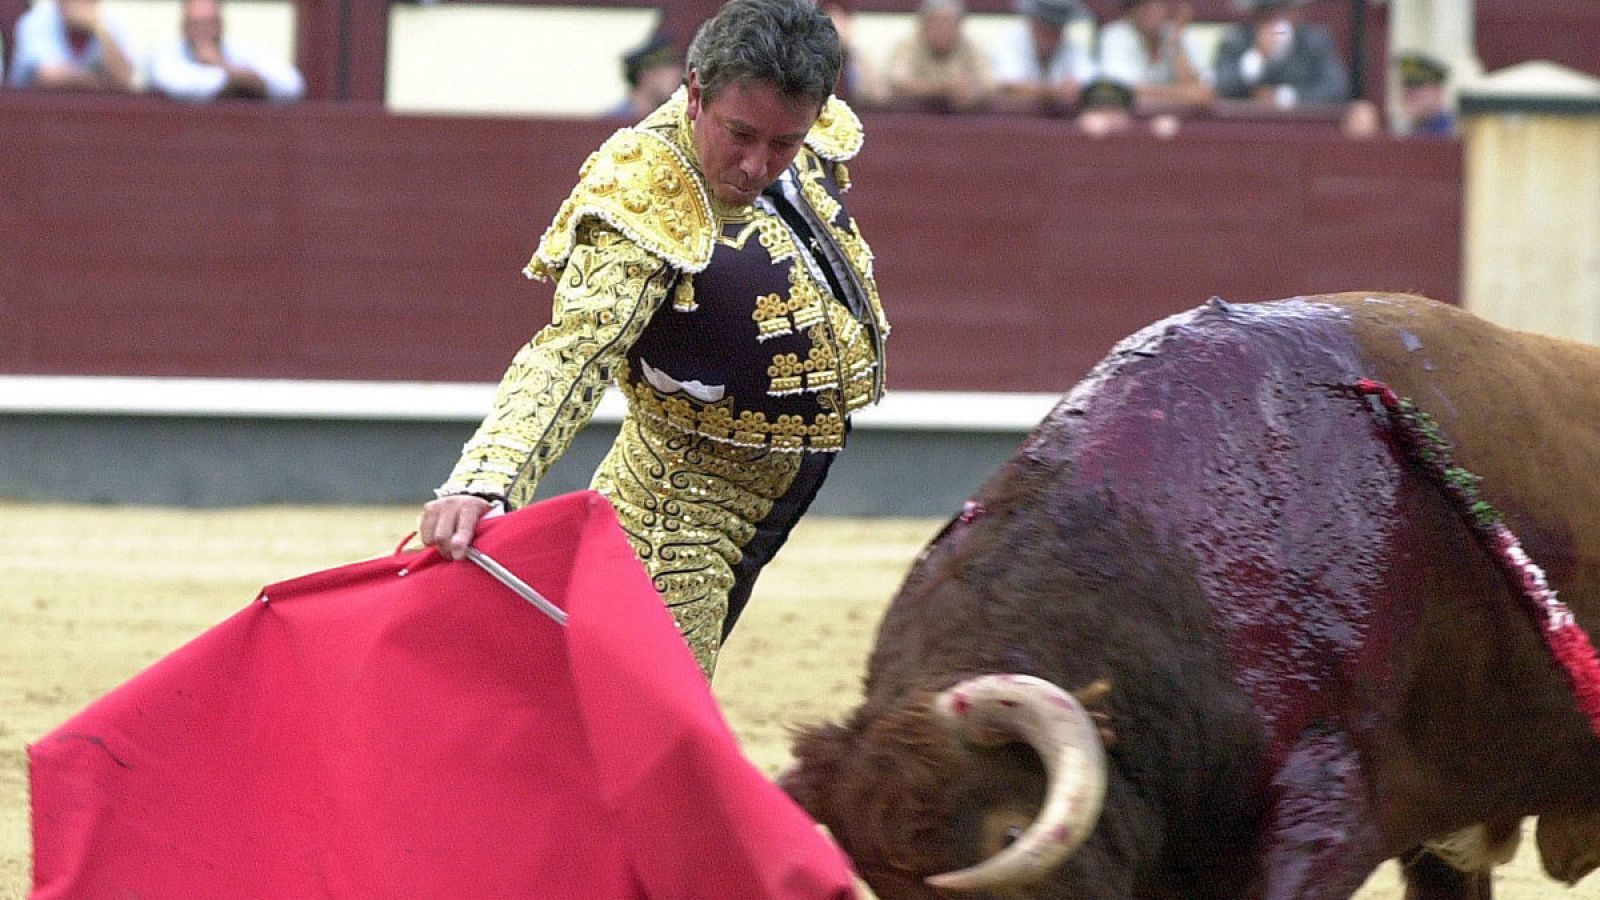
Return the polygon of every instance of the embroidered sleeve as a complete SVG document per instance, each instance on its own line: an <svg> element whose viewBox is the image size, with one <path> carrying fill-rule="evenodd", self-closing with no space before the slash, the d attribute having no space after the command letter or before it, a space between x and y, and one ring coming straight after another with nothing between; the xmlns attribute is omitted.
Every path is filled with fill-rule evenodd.
<svg viewBox="0 0 1600 900"><path fill-rule="evenodd" d="M565 451L578 431L587 423L630 346L637 340L670 287L673 270L669 265L603 224L593 221L585 223L557 282L552 322L515 356L498 387L492 409L469 442L448 481L436 491L439 495L467 493L503 496L512 508L530 503L540 478Z"/></svg>

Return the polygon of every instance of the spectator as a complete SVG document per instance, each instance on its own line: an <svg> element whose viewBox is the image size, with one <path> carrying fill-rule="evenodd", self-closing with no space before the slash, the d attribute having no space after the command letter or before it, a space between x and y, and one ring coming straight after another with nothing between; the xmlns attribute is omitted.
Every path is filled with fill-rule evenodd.
<svg viewBox="0 0 1600 900"><path fill-rule="evenodd" d="M1448 89L1449 68L1443 62L1420 52L1402 53L1396 61L1400 85L1400 110L1402 122L1397 123L1402 134L1427 136L1451 136L1455 129L1455 113Z"/></svg>
<svg viewBox="0 0 1600 900"><path fill-rule="evenodd" d="M1134 90L1120 81L1107 78L1096 78L1085 85L1080 93L1079 108L1076 124L1083 133L1096 139L1110 135L1133 133L1139 127L1140 121L1136 115L1136 95ZM1170 113L1162 113L1151 118L1148 123L1150 133L1158 138L1169 139L1176 136L1180 126L1178 118Z"/></svg>
<svg viewBox="0 0 1600 900"><path fill-rule="evenodd" d="M182 37L153 54L149 67L149 82L152 89L172 99L193 102L202 102L228 98L261 99L282 102L298 100L304 93L304 81L298 70L288 63L268 58L249 48L224 39L221 0L183 0L181 25Z"/></svg>
<svg viewBox="0 0 1600 900"><path fill-rule="evenodd" d="M1125 16L1105 25L1099 32L1099 75L1132 86L1139 104L1146 106L1179 107L1202 107L1210 104L1214 97L1203 52L1188 27L1194 13L1189 3L1170 0L1121 0Z"/></svg>
<svg viewBox="0 0 1600 900"><path fill-rule="evenodd" d="M972 41L962 33L966 9L962 0L922 0L916 31L893 50L887 71L887 81L890 99L897 103L953 110L969 110L986 103L994 87L988 61Z"/></svg>
<svg viewBox="0 0 1600 900"><path fill-rule="evenodd" d="M859 107L870 107L880 105L887 99L888 93L880 75L858 50L854 38L854 14L850 0L822 0L819 6L830 18L845 48L845 62L840 82L835 91L836 95Z"/></svg>
<svg viewBox="0 0 1600 900"><path fill-rule="evenodd" d="M628 85L628 95L624 100L607 112L607 116L638 121L667 101L684 81L683 57L672 40L665 34L657 32L643 44L623 56L624 77Z"/></svg>
<svg viewBox="0 0 1600 900"><path fill-rule="evenodd" d="M1347 137L1360 140L1377 138L1383 132L1383 117L1377 105L1370 100L1357 99L1350 102L1341 121L1341 131Z"/></svg>
<svg viewBox="0 0 1600 900"><path fill-rule="evenodd" d="M1084 86L1080 93L1079 112L1076 121L1082 131L1092 137L1102 137L1112 134L1126 133L1132 129L1134 121L1135 94L1130 87L1120 81L1102 78L1093 80Z"/></svg>
<svg viewBox="0 0 1600 900"><path fill-rule="evenodd" d="M1021 111L1056 111L1076 105L1081 86L1093 77L1093 65L1089 52L1065 29L1074 19L1090 15L1076 0L1013 0L1019 18L994 49L992 61L997 90L996 104L1002 108Z"/></svg>
<svg viewBox="0 0 1600 900"><path fill-rule="evenodd" d="M1308 105L1343 103L1350 99L1350 77L1326 27L1300 22L1300 9L1307 0L1246 0L1251 10L1247 21L1236 24L1227 34L1218 49L1215 71L1216 92L1223 98L1246 99L1280 108Z"/></svg>
<svg viewBox="0 0 1600 900"><path fill-rule="evenodd" d="M102 11L97 0L39 0L17 21L9 81L13 87L81 91L131 92L135 90L133 57L126 31L122 24Z"/></svg>

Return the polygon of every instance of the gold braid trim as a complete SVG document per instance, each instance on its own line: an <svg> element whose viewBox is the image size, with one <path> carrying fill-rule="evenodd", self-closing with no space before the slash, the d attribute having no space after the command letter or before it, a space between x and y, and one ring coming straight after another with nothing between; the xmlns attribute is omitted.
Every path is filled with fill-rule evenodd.
<svg viewBox="0 0 1600 900"><path fill-rule="evenodd" d="M679 270L692 273L702 271L709 262L719 227L700 178L682 151L656 133L635 128L620 129L584 162L577 185L561 206L524 271L530 278L545 279L562 270L576 245L579 226L588 217L600 219L640 247Z"/></svg>
<svg viewBox="0 0 1600 900"><path fill-rule="evenodd" d="M821 157L833 163L842 163L856 156L864 144L864 129L859 118L845 102L837 97L830 97L823 107L816 122L805 137L805 144Z"/></svg>
<svg viewBox="0 0 1600 900"><path fill-rule="evenodd" d="M595 473L592 485L612 502L620 522L706 676L711 677L719 651L729 592L735 584L733 569L775 501L791 487L802 462L798 454L724 445L628 416L623 422L617 439Z"/></svg>

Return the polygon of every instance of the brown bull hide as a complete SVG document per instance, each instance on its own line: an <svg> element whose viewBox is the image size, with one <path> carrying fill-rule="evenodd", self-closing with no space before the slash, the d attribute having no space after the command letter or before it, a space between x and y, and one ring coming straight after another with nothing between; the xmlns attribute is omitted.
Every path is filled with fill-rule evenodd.
<svg viewBox="0 0 1600 900"><path fill-rule="evenodd" d="M1400 446L1384 413L1348 388L1360 377L1385 381L1435 417L1454 449L1592 637L1600 616L1600 350L1505 330L1423 297L1351 294L1242 305L1215 303L1153 325L1123 342L1054 410L920 557L885 616L868 668L864 702L845 722L801 734L786 787L833 832L883 898L935 897L922 879L992 855L1008 823L1036 811L1044 782L1038 759L1022 748L966 749L921 729L926 698L973 674L1019 671L1075 690L1104 677L1115 687L1104 703L1114 732L1104 809L1094 833L1067 861L1004 895L1077 900L1343 900L1383 861L1467 828L1551 811L1600 810L1600 745L1518 599L1449 503ZM1561 851L1562 872L1585 867L1585 855ZM1462 879L1478 897L1489 890L1484 879Z"/></svg>
<svg viewBox="0 0 1600 900"><path fill-rule="evenodd" d="M1536 841L1544 871L1552 878L1572 886L1600 866L1600 809L1572 814L1547 813L1539 817L1536 829Z"/></svg>

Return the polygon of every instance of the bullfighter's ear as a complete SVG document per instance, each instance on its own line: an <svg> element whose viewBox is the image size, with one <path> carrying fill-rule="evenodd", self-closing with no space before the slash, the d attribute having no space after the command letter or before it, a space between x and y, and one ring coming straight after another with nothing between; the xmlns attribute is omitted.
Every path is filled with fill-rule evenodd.
<svg viewBox="0 0 1600 900"><path fill-rule="evenodd" d="M1073 696L1082 704L1096 725L1102 742L1106 748L1112 747L1116 741L1116 735L1111 723L1112 719L1110 712L1106 710L1104 705L1112 690L1111 682L1107 679L1100 679L1073 692Z"/></svg>

